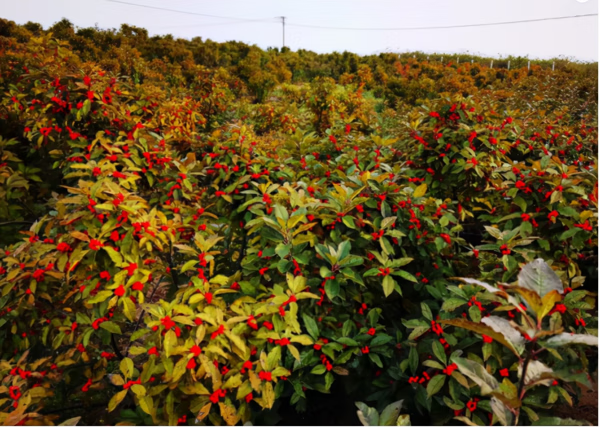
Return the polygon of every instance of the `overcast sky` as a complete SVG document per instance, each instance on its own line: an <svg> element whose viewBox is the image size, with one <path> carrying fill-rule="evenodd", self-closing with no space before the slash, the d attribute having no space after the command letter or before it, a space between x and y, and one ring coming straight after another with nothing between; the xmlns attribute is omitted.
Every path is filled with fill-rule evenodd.
<svg viewBox="0 0 600 427"><path fill-rule="evenodd" d="M265 21L246 21L185 14L136 6L104 0L0 0L0 16L21 23L32 21L40 23L46 28L64 17L80 27L118 28L122 22L146 28L150 34L172 34L177 37L190 38L198 36L220 42L235 40L257 45L263 48L282 45L282 24L278 16L286 16L286 45L293 50L304 48L318 52L349 51L361 54L416 51L450 53L469 53L497 57L511 55L538 58L566 57L586 61L598 61L598 16L492 26L440 29L366 31L355 28L404 28L482 24L598 13L598 0L315 0L121 0L128 3L231 18L260 19ZM294 24L322 27L339 27L354 28L350 30L303 27Z"/></svg>

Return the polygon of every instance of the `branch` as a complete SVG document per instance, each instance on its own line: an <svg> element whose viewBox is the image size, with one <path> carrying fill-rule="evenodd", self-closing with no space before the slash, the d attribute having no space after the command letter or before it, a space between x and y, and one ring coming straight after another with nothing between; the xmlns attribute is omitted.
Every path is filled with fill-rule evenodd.
<svg viewBox="0 0 600 427"><path fill-rule="evenodd" d="M533 347L529 349L528 353L524 362L520 380L518 388L517 397L521 401L523 397L525 381L528 365L534 353ZM514 418L514 423L515 427L518 424L520 412L520 408L517 408L517 412ZM532 343L532 346L536 344Z"/></svg>
<svg viewBox="0 0 600 427"><path fill-rule="evenodd" d="M111 333L111 344L115 353L119 359L119 360L123 360L124 358L124 357L121 353L118 347L114 334Z"/></svg>
<svg viewBox="0 0 600 427"><path fill-rule="evenodd" d="M0 223L0 226L7 226L19 224L25 224L30 225L34 224L34 222L28 221L13 221L11 222L6 222Z"/></svg>
<svg viewBox="0 0 600 427"><path fill-rule="evenodd" d="M73 405L74 406L60 408L47 411L43 410L43 409L38 412L45 415L65 412L68 411L77 409L88 408L95 408L105 406L109 403L107 402L102 402L104 403L99 403L87 406L83 404Z"/></svg>
<svg viewBox="0 0 600 427"><path fill-rule="evenodd" d="M133 330L132 335L136 332L144 316L146 311L144 310L143 310L139 317ZM160 279L155 285L155 286L148 300L151 301L155 293L159 286L160 282ZM128 354L130 347L132 343L131 338L126 349L125 353Z"/></svg>

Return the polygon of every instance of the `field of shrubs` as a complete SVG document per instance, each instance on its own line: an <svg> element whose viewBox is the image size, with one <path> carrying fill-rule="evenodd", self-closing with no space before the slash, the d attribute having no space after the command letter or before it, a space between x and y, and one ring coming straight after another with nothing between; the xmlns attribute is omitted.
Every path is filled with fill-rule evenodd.
<svg viewBox="0 0 600 427"><path fill-rule="evenodd" d="M0 422L5 425L250 425L297 424L432 425L585 425L598 419L578 420L579 410L561 420L556 408L577 406L585 390L597 387L598 183L597 65L557 61L554 72L547 63L512 57L511 67L490 68L485 57L430 62L424 54L360 56L258 48L244 43L148 36L147 30L125 25L118 30L78 29L64 20L45 30L34 22L23 25L0 19Z"/></svg>

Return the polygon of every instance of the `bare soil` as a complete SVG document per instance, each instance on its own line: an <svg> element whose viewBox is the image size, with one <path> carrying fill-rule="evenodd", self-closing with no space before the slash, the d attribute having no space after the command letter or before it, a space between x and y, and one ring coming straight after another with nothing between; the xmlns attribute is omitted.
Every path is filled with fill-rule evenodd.
<svg viewBox="0 0 600 427"><path fill-rule="evenodd" d="M555 408L555 416L562 418L570 418L578 420L588 420L593 426L598 426L598 384L596 380L593 384L593 389L584 390L581 397L577 403L572 406L564 405L560 405Z"/></svg>

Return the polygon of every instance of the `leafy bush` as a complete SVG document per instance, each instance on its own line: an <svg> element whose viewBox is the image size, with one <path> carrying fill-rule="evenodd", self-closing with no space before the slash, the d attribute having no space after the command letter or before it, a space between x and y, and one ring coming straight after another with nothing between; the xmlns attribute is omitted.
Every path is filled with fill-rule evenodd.
<svg viewBox="0 0 600 427"><path fill-rule="evenodd" d="M73 415L86 417L86 410L100 407L102 422L131 424L260 423L265 411L286 400L299 412L307 409L316 392L329 393L335 381L346 377L347 394L377 406L358 405L360 411L397 422L400 409L414 422L500 424L548 421L548 409L560 400L570 404L590 378L592 354L580 344L597 344L595 299L585 278L597 279L597 125L592 116L580 121L570 108L546 113L518 110L497 89L464 98L462 71L413 62L412 67L353 64L338 69L358 74L344 86L327 76L299 88L286 83L271 92L255 85L256 67L269 63L265 77L281 83L290 79L286 54L253 50L251 57L219 69L194 63L190 58L212 58L208 51L186 54L184 42L166 38L151 56L143 33L122 28L120 53L141 49L134 76L114 74L91 62L84 62L68 44L45 34L21 42L19 26L3 36L1 117L0 214L4 248L0 253L0 419L5 424L50 424L67 418L56 411L68 401L76 403ZM385 109L383 101L364 96L362 88L388 80L419 79L420 68L445 75L449 96L427 100L423 106ZM251 105L240 77L260 101L272 92L273 103ZM63 22L61 37L74 38ZM414 87L429 87L431 74ZM183 71L175 62L189 59Z"/></svg>

